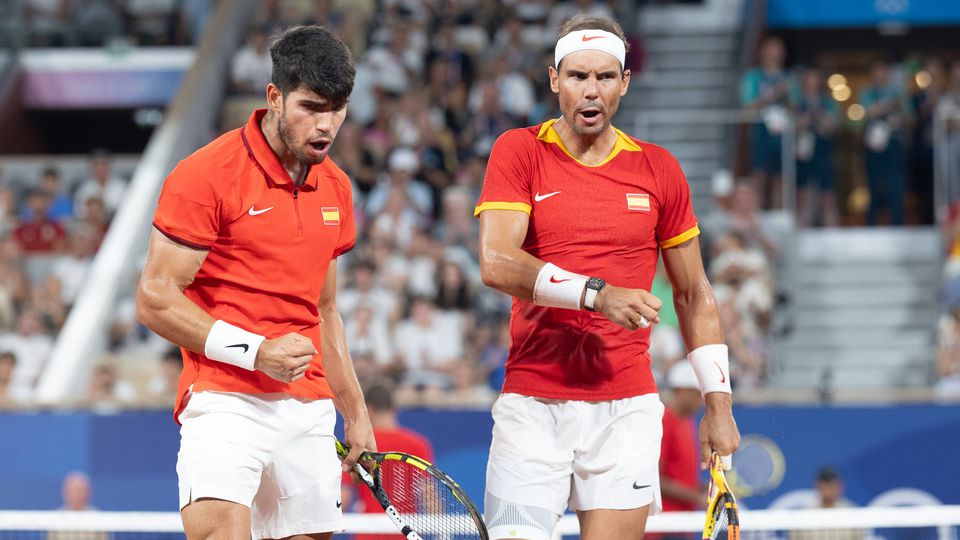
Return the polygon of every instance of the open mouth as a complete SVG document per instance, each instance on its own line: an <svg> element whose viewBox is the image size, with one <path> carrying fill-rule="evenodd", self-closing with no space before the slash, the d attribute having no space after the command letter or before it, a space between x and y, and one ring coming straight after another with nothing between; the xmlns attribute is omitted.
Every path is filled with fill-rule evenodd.
<svg viewBox="0 0 960 540"><path fill-rule="evenodd" d="M330 145L329 141L316 141L308 143L314 150L318 152L322 152L326 150Z"/></svg>

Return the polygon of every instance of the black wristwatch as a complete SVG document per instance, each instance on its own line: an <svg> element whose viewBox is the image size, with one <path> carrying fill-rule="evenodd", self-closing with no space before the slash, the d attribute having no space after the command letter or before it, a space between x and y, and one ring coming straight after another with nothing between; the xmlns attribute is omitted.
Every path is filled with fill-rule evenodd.
<svg viewBox="0 0 960 540"><path fill-rule="evenodd" d="M604 280L598 277L591 277L587 280L586 284L584 300L584 308L589 311L595 311L595 301L599 291L607 284Z"/></svg>

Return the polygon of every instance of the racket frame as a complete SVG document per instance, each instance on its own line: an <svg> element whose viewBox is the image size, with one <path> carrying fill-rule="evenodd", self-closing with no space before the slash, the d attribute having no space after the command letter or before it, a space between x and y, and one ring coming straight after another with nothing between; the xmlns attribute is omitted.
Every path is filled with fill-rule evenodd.
<svg viewBox="0 0 960 540"><path fill-rule="evenodd" d="M423 540L419 533L403 520L402 516L396 509L390 500L380 481L380 464L385 461L400 461L424 471L438 480L460 501L467 510L476 528L480 540L489 540L488 532L479 511L472 501L452 478L429 462L416 456L400 452L363 452L353 469L374 494L376 499L394 524L408 540ZM349 454L349 447L336 440L336 448L338 456L343 459ZM361 461L374 461L374 468L372 473L361 465Z"/></svg>

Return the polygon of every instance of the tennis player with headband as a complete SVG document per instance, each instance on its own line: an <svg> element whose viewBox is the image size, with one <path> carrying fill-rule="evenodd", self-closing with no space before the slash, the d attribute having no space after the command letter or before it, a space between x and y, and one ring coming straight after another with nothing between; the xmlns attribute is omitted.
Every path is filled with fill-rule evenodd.
<svg viewBox="0 0 960 540"><path fill-rule="evenodd" d="M625 69L626 41L619 25L612 19L579 15L562 25L549 78L563 116L536 126L508 131L494 144L476 213L480 219L480 263L484 284L514 296L510 326L511 342L502 394L493 407L494 430L487 470L486 518L492 539L548 540L559 518L568 507L578 512L582 538L619 540L642 537L648 515L660 508L658 469L663 409L650 368L649 325L658 323L661 301L649 293L661 252L671 279L682 334L707 405L700 429L704 465L712 449L729 456L736 448L740 438L733 416L727 352L716 303L701 261L698 224L692 210L689 188L677 160L661 147L634 139L610 124L630 83L630 71Z"/></svg>

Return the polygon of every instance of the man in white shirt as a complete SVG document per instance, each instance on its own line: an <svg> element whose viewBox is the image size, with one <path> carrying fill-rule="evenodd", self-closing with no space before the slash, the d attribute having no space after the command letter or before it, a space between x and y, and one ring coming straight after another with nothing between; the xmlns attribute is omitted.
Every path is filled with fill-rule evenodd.
<svg viewBox="0 0 960 540"><path fill-rule="evenodd" d="M91 156L90 169L90 177L77 190L74 207L79 218L85 217L87 200L93 198L101 198L106 206L108 213L113 215L122 202L126 188L126 181L113 173L110 155L106 150L99 149L94 151Z"/></svg>

